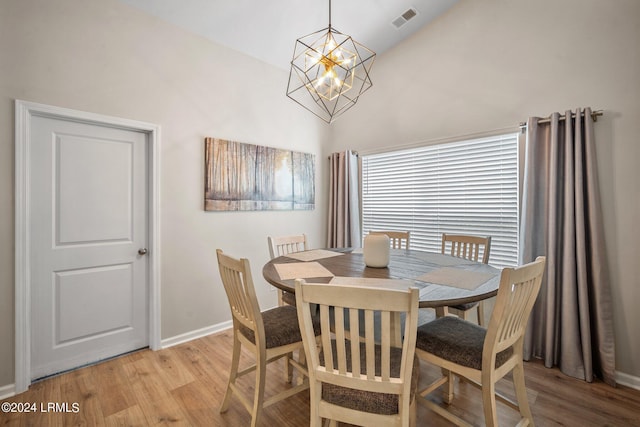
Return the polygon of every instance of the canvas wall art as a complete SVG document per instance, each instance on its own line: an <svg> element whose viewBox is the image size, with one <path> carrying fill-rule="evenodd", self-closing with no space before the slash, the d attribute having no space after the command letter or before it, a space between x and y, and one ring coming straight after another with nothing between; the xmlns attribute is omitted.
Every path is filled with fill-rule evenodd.
<svg viewBox="0 0 640 427"><path fill-rule="evenodd" d="M285 210L312 210L315 206L315 155L287 150L214 138L205 138L205 211Z"/></svg>

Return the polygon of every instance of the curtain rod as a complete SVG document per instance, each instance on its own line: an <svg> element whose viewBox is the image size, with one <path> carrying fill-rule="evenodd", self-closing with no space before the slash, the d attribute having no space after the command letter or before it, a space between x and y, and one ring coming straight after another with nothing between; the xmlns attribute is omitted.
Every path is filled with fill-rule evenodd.
<svg viewBox="0 0 640 427"><path fill-rule="evenodd" d="M591 114L592 120L597 121L597 116L601 116L605 113L604 112L603 110L594 110ZM551 117L549 115L548 117L539 119L538 124L544 123L548 123L551 121ZM522 131L523 129L527 127L527 123L522 121L519 125ZM566 115L563 114L559 116L559 120L566 120ZM575 118L575 113L571 113L571 119ZM580 112L581 116L584 116L584 112Z"/></svg>
<svg viewBox="0 0 640 427"><path fill-rule="evenodd" d="M594 110L591 114L592 120L597 121L597 116L601 116L604 114L604 110ZM539 119L537 123L548 123L552 120L549 115L548 117ZM522 122L518 125L523 133L527 126L527 122ZM562 114L559 116L559 120L566 120L566 115ZM575 113L571 112L571 119L575 118ZM359 154L356 150L352 152L357 156L359 156ZM584 116L584 112L580 112L581 116ZM329 160L332 156L328 156ZM501 131L504 129L500 129Z"/></svg>

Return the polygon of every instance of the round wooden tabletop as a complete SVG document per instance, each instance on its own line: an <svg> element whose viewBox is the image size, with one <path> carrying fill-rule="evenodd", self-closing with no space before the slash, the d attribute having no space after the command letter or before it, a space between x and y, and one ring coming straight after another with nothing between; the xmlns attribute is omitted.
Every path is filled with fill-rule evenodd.
<svg viewBox="0 0 640 427"><path fill-rule="evenodd" d="M339 278L403 279L410 281L409 285L420 288L420 307L431 307L435 308L479 301L496 296L500 280L500 270L489 265L441 254L412 250L391 249L389 266L385 268L372 268L365 265L362 250L340 249L322 249L301 252L275 258L266 263L263 268L263 277L272 285L284 291L294 292L295 278L304 278L307 282L328 283ZM317 277L304 277L315 274ZM285 267L281 265L296 263Z"/></svg>

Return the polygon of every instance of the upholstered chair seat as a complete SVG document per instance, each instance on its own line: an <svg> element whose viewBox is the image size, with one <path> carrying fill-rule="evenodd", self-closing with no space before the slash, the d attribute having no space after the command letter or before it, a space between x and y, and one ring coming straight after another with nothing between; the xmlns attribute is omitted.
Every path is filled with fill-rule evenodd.
<svg viewBox="0 0 640 427"><path fill-rule="evenodd" d="M438 319L418 327L416 346L427 352L457 364L478 370L482 369L483 347L487 329L457 317L447 316ZM496 354L496 368L502 366L513 354L513 346L508 348Z"/></svg>
<svg viewBox="0 0 640 427"><path fill-rule="evenodd" d="M385 415L398 414L398 395L385 393L367 392L325 383L322 387L322 399L330 403L354 410ZM392 347L390 354L390 371L392 377L399 377L402 355L402 349ZM410 400L413 400L417 389L419 378L419 359L414 356L410 393ZM375 344L375 375L380 377L381 357L381 346ZM366 374L365 344L361 342L360 347L361 373ZM352 371L350 341L347 340L346 352L347 364L347 371ZM332 345L333 352L334 366L337 366L337 349L335 344ZM324 351L319 354L320 363L324 365Z"/></svg>
<svg viewBox="0 0 640 427"><path fill-rule="evenodd" d="M300 342L302 338L298 322L297 311L295 306L286 306L278 307L262 312L262 316L265 333L265 347L268 349L282 346L294 343ZM239 330L249 341L255 344L254 331L244 326L240 326ZM314 329L319 335L319 324L314 321Z"/></svg>
<svg viewBox="0 0 640 427"><path fill-rule="evenodd" d="M459 305L450 306L460 311L467 311L474 308L478 305L478 302L472 302L471 303L457 304Z"/></svg>

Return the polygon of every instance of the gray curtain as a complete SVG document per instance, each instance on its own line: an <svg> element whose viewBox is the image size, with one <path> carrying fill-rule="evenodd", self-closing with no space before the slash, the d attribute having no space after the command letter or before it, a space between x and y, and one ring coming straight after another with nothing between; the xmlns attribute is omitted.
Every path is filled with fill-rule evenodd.
<svg viewBox="0 0 640 427"><path fill-rule="evenodd" d="M361 247L361 239L359 203L359 175L357 154L347 149L347 151L334 153L329 158L330 162L329 179L330 177L329 196L328 229L327 247L331 248L350 247Z"/></svg>
<svg viewBox="0 0 640 427"><path fill-rule="evenodd" d="M576 110L574 120L570 110L565 113L566 120L560 120L560 113L553 113L547 123L540 123L538 118L528 119L521 217L520 246L520 261L526 263L534 260L537 255L546 255L547 261L544 282L530 320L524 346L525 361L535 357L542 358L546 367L558 366L565 374L591 382L596 375L615 387L615 360L612 303L598 187L593 121L590 108Z"/></svg>

